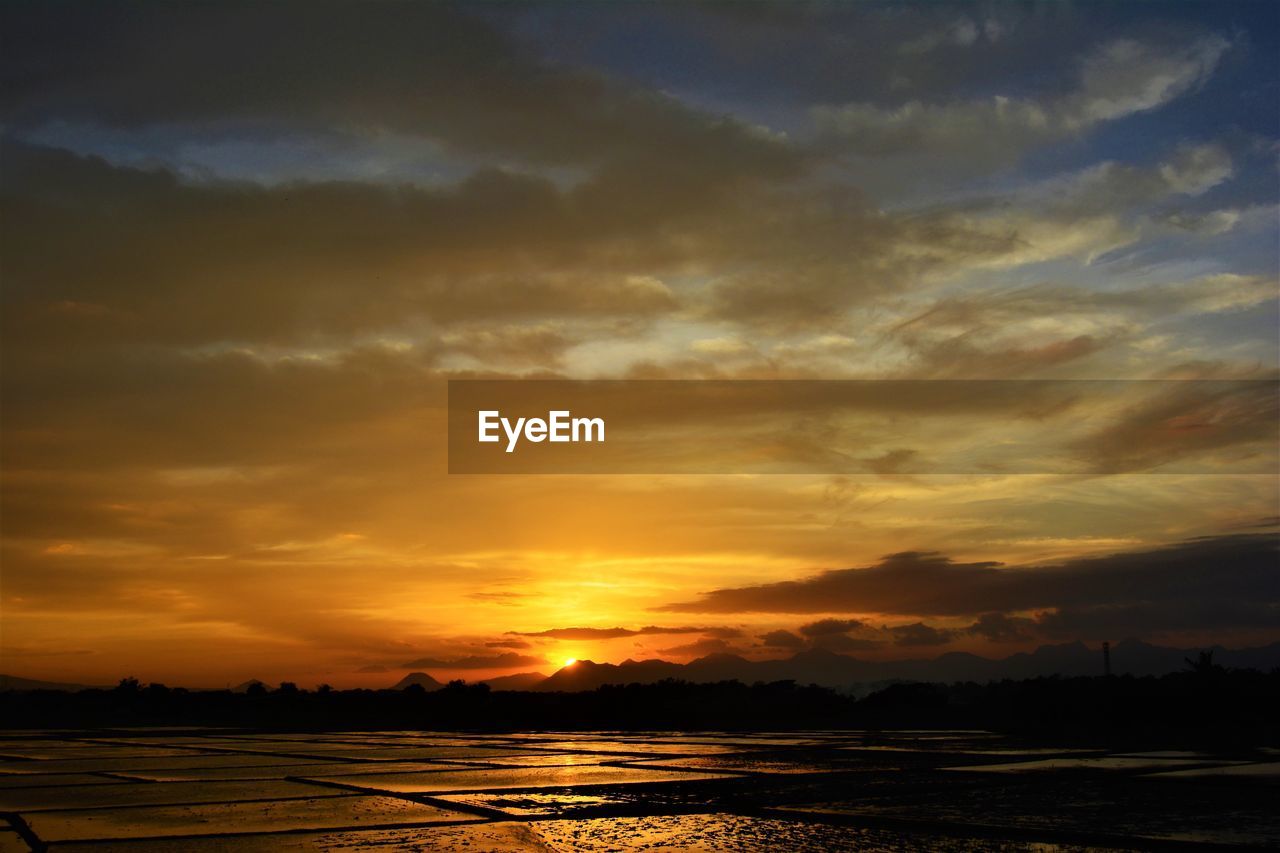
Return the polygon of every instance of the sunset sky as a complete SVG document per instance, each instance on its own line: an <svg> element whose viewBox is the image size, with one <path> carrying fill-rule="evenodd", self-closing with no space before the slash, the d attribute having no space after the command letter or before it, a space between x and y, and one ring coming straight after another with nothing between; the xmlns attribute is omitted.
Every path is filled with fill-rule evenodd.
<svg viewBox="0 0 1280 853"><path fill-rule="evenodd" d="M1132 400L1092 431L1089 406L1031 411L980 398L913 453L940 452L963 436L1019 441L1030 424L1072 433L1071 447L1108 473L904 474L892 443L870 447L864 474L448 475L445 382L451 378L771 379L1276 379L1280 374L1280 5L1241 2L828 4L4 3L0 40L3 151L0 157L1 672L24 677L105 685L127 675L173 685L220 686L250 679L385 687L413 669L452 679L558 669L567 658L688 660L717 651L771 659L814 647L882 660L966 650L993 657L1075 639L1242 646L1280 641L1280 477L1274 468L1277 404L1171 393Z"/></svg>

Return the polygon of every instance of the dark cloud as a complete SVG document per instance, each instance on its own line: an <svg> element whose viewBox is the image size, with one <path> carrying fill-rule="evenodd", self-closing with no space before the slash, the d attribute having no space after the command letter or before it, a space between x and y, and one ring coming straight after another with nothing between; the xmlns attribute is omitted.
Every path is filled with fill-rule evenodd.
<svg viewBox="0 0 1280 853"><path fill-rule="evenodd" d="M848 187L743 185L725 176L722 193L708 186L713 170L695 165L692 176L671 172L672 164L601 172L568 189L540 175L487 167L452 185L427 188L330 182L277 185L186 183L169 171L131 169L9 139L2 150L6 169L1 213L24 224L22 236L7 232L1 246L7 259L4 332L27 347L121 343L195 346L220 341L302 344L383 334L422 340L428 330L432 352L556 367L565 351L586 339L638 332L648 321L687 310L713 318L795 331L840 326L848 308L892 294L929 272L1012 256L1027 249L1021 229L1046 215L1030 210L992 226L944 211L891 216ZM1003 365L1026 362L1025 371L1079 358L1106 342L1087 335L1071 340L988 353L972 343L920 340L926 362L958 365L949 375L1012 375ZM693 296L668 283L693 269L718 270L710 293Z"/></svg>
<svg viewBox="0 0 1280 853"><path fill-rule="evenodd" d="M190 345L225 340L286 343L379 332L407 334L410 321L450 324L450 338L435 337L437 351L474 352L492 343L493 323L619 316L635 320L673 310L676 297L660 282L588 257L603 236L586 211L574 212L554 186L540 179L495 172L479 174L452 188L434 190L317 183L272 189L249 186L195 186L179 183L171 174L117 168L57 151L5 143L6 176L0 210L27 223L21 239L7 232L2 244L7 261L5 332L31 347L73 338L88 346L112 343ZM572 341L553 326L507 332L503 344L513 357L525 353L547 360ZM466 324L484 320L488 325L473 329ZM49 251L56 244L74 251Z"/></svg>
<svg viewBox="0 0 1280 853"><path fill-rule="evenodd" d="M450 659L430 658L420 658L400 664L400 668L408 669L427 668L450 669L486 669L546 664L545 660L539 657L519 654L514 652L491 655L474 655Z"/></svg>
<svg viewBox="0 0 1280 853"><path fill-rule="evenodd" d="M951 631L938 628L919 622L909 624L887 627L885 630L892 635L894 644L900 646L931 646L944 645L950 642L954 635Z"/></svg>
<svg viewBox="0 0 1280 853"><path fill-rule="evenodd" d="M397 416L424 417L436 393L423 383L435 375L407 353L372 351L351 353L326 361L286 359L273 363L239 352L208 355L114 351L97 359L72 352L42 358L27 352L8 359L2 383L7 406L4 413L6 450L28 470L122 470L142 464L169 467L220 465L277 465L321 444L346 443L355 452L360 433ZM92 435L80 427L90 423L97 425ZM43 482L37 489L47 491L57 485ZM35 428L47 437L33 442ZM38 502L52 497L32 494Z"/></svg>
<svg viewBox="0 0 1280 853"><path fill-rule="evenodd" d="M702 656L714 654L738 654L741 650L724 639L712 637L705 637L695 641L667 648L659 649L660 653L681 656L687 655L694 656Z"/></svg>
<svg viewBox="0 0 1280 853"><path fill-rule="evenodd" d="M884 215L871 204L837 189L774 189L725 183L724 194L710 186L716 170L673 159L695 174L672 173L673 164L600 173L567 190L544 177L488 167L453 185L432 188L330 182L265 187L249 184L191 184L166 171L128 168L8 139L1 154L6 164L1 213L25 224L21 238L7 232L2 245L7 261L5 332L22 340L194 344L222 340L285 343L382 332L421 333L412 323L449 324L453 337L436 346L474 355L497 343L539 356L545 364L575 339L560 328L544 327L495 340L492 324L560 319L653 318L687 306L663 280L685 274L694 265L725 269L709 302L697 309L719 318L773 324L832 322L832 314L960 257L984 257L1010 250L1008 237L977 234L962 221Z"/></svg>
<svg viewBox="0 0 1280 853"><path fill-rule="evenodd" d="M1064 639L1148 636L1156 633L1186 631L1191 632L1280 628L1280 602L1273 598L1258 600L1229 600L1219 597L1197 600L1085 605L1080 605L1036 614L1035 629L1039 635L1059 641Z"/></svg>
<svg viewBox="0 0 1280 853"><path fill-rule="evenodd" d="M526 649L531 647L530 643L520 639L512 638L508 639L486 642L484 644L486 648Z"/></svg>
<svg viewBox="0 0 1280 853"><path fill-rule="evenodd" d="M30 346L74 339L82 345L118 342L193 345L215 341L295 343L377 333L422 336L422 324L449 324L450 335L434 339L435 352L522 356L550 366L577 338L549 321L627 318L634 323L690 307L721 319L782 326L833 323L845 309L958 259L997 256L1018 246L1008 235L978 233L964 221L935 216L888 216L843 189L735 189L722 199L694 176L664 175L669 167L634 169L635 185L603 173L569 190L539 176L487 168L454 185L429 189L338 182L273 186L185 183L169 172L131 169L9 140L3 149L6 176L0 213L25 225L21 238L6 232L5 332ZM712 294L691 307L663 281L686 273L691 264L723 269Z"/></svg>
<svg viewBox="0 0 1280 853"><path fill-rule="evenodd" d="M761 643L764 647L790 649L798 649L805 647L805 640L801 636L786 630L775 630L760 636Z"/></svg>
<svg viewBox="0 0 1280 853"><path fill-rule="evenodd" d="M1001 613L988 613L982 615L965 630L969 634L981 637L991 642L999 643L1020 642L1031 639L1037 625L1035 620L1024 617L1016 617Z"/></svg>
<svg viewBox="0 0 1280 853"><path fill-rule="evenodd" d="M703 634L710 637L724 639L733 639L742 637L744 633L740 628L726 627L709 627L701 629Z"/></svg>
<svg viewBox="0 0 1280 853"><path fill-rule="evenodd" d="M547 629L536 632L508 632L517 636L573 640L603 640L643 635L704 634L715 638L726 639L741 636L741 630L729 627L645 626L638 629L573 627Z"/></svg>
<svg viewBox="0 0 1280 853"><path fill-rule="evenodd" d="M857 619L833 619L820 620L800 626L799 631L802 635L811 638L826 635L847 633L865 627L865 623Z"/></svg>
<svg viewBox="0 0 1280 853"><path fill-rule="evenodd" d="M818 636L812 638L809 643L813 648L840 653L845 653L876 650L885 645L883 641L866 637L856 637L838 633Z"/></svg>
<svg viewBox="0 0 1280 853"><path fill-rule="evenodd" d="M938 554L908 552L892 555L873 567L829 571L797 581L711 591L697 601L669 605L665 610L704 613L819 613L837 611L924 616L978 616L995 612L1055 611L1067 617L1108 608L1141 608L1147 630L1275 627L1276 604L1280 601L1280 574L1276 570L1280 537L1268 534L1204 537L1163 548L1076 559L1052 565L1011 567L992 562L958 563ZM1187 613L1187 602L1197 602L1192 614ZM1243 613L1239 602L1249 602Z"/></svg>
<svg viewBox="0 0 1280 853"><path fill-rule="evenodd" d="M867 636L849 636L850 632L873 634L875 630L858 619L839 619L831 618L803 625L798 628L798 634L785 630L777 630L761 636L762 643L765 647L794 649L813 648L840 653L875 650L884 644L880 641Z"/></svg>
<svg viewBox="0 0 1280 853"><path fill-rule="evenodd" d="M633 161L655 152L676 151L718 171L737 168L775 170L794 158L786 147L731 120L693 111L670 97L589 71L546 63L480 18L453 4L380 4L370 8L285 1L267 6L245 4L187 5L136 3L108 8L96 3L4 6L4 24L9 37L2 67L5 122L18 127L56 120L90 121L127 128L158 124L226 122L286 123L293 126L356 129L371 134L390 131L426 138L468 153L485 152L556 164Z"/></svg>

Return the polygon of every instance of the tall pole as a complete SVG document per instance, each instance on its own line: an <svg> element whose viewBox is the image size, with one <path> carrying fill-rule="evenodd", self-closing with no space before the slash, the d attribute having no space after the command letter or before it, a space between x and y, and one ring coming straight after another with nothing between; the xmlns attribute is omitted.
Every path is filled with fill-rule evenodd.
<svg viewBox="0 0 1280 853"><path fill-rule="evenodd" d="M1104 673L1108 678L1112 674L1111 670L1110 645L1108 641L1104 641L1102 647L1104 662Z"/></svg>

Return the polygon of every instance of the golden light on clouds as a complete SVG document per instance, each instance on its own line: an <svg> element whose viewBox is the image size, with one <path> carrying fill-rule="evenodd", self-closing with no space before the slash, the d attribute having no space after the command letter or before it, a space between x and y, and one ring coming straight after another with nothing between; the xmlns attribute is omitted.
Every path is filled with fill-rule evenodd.
<svg viewBox="0 0 1280 853"><path fill-rule="evenodd" d="M944 39L953 9L810 6L792 16L656 3L591 16L573 7L307 7L282 2L261 10L260 32L216 4L125 16L87 6L73 29L40 4L7 6L0 257L3 671L14 675L94 684L126 676L202 687L262 680L388 687L410 670L469 680L597 662L730 654L758 660L823 650L885 660L963 650L997 656L1076 639L1238 644L1276 641L1274 553L1278 497L1275 397L1208 394L1212 382L1274 383L1280 375L1273 127L1264 108L1274 84L1235 28L1215 14L1166 27L1139 13L1119 34L1093 9L1064 20L1014 9L967 44ZM604 473L450 474L448 382L471 380L867 380L895 390L864 420L831 415L826 397L771 412L653 405L642 452L673 462ZM764 423L775 457L806 462L769 475L749 467L695 468ZM1089 399L1079 380L1154 380L1166 390L1104 405ZM1011 383L917 400L904 387L923 381ZM1054 394L1011 396L1012 380L1052 380ZM610 39L641 13L652 16L640 42ZM906 593L926 585L949 591L953 606ZM965 466L998 451L1018 466Z"/></svg>

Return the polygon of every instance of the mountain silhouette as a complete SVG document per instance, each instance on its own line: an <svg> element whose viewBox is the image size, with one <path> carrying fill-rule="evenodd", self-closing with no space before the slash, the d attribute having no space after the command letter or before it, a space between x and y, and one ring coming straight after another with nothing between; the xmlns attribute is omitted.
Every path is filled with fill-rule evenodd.
<svg viewBox="0 0 1280 853"><path fill-rule="evenodd" d="M1101 675L1103 671L1102 651L1078 642L1042 646L1031 652L1020 652L997 660L963 652L949 652L935 658L888 661L869 661L817 648L802 651L786 659L755 661L727 653L712 654L683 664L654 659L613 664L581 660L563 668L532 688L541 691L589 691L606 684L654 683L668 678L702 683L735 680L746 683L794 680L863 693L865 688L896 681L958 682L1033 678L1054 675L1067 677ZM1112 672L1118 675L1159 675L1183 669L1185 659L1203 651L1160 647L1134 640L1124 640L1111 648ZM1213 646L1214 660L1228 667L1267 670L1280 666L1280 642L1264 647L1236 650Z"/></svg>
<svg viewBox="0 0 1280 853"><path fill-rule="evenodd" d="M544 691L557 691L572 692L593 690L604 684L636 683L647 684L670 678L682 678L696 680L685 673L688 666L655 659L643 661L627 660L620 664L599 663L589 660L580 660L562 668L532 689Z"/></svg>
<svg viewBox="0 0 1280 853"><path fill-rule="evenodd" d="M934 658L887 661L870 661L821 649L805 649L786 659L751 660L729 653L714 653L683 664L658 659L626 660L618 664L580 660L546 677L542 673L528 672L486 679L481 682L498 691L590 691L607 684L651 684L669 679L700 683L739 681L745 683L789 681L828 687L861 696L887 684L903 681L951 683L1030 679L1054 675L1067 677L1103 675L1102 651L1080 641L1041 647L994 660L965 652L948 652ZM1280 667L1280 642L1260 647L1234 650L1221 647L1183 649L1157 646L1129 638L1111 647L1111 669L1115 675L1157 676L1181 670L1204 651L1212 652L1213 662L1227 668L1267 671ZM0 675L0 691L24 692L46 690L71 692L105 688ZM416 684L431 692L445 686L426 672L410 672L389 689L400 690ZM230 689L237 694L268 685L252 678ZM209 688L188 688L192 692L207 692Z"/></svg>
<svg viewBox="0 0 1280 853"><path fill-rule="evenodd" d="M231 689L231 692L236 693L245 693L256 686L267 687L265 683L257 679L251 679L237 685Z"/></svg>
<svg viewBox="0 0 1280 853"><path fill-rule="evenodd" d="M408 674L398 681L391 689L402 690L413 685L418 685L429 691L441 689L444 685L440 682L428 674L421 672L413 672Z"/></svg>
<svg viewBox="0 0 1280 853"><path fill-rule="evenodd" d="M17 691L50 690L73 692L96 688L86 685L38 680L0 674L0 691L12 690Z"/></svg>
<svg viewBox="0 0 1280 853"><path fill-rule="evenodd" d="M481 680L486 684L493 690L508 690L523 691L533 689L548 678L545 674L537 672L528 672Z"/></svg>

